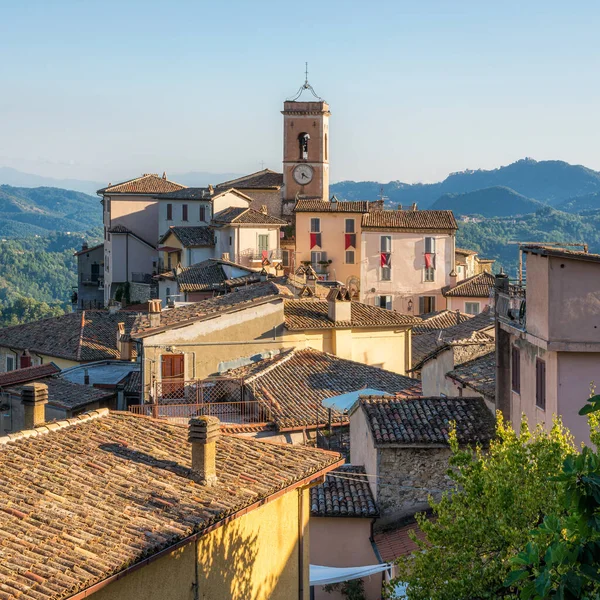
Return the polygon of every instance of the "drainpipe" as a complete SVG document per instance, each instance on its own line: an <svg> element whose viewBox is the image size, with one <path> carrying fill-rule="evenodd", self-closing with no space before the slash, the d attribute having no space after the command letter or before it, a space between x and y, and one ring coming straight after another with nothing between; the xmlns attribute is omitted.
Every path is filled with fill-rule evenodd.
<svg viewBox="0 0 600 600"><path fill-rule="evenodd" d="M303 515L304 510L303 499L303 488L299 487L297 491L298 495L298 565L299 577L298 596L299 600L304 600L304 538Z"/></svg>
<svg viewBox="0 0 600 600"><path fill-rule="evenodd" d="M505 420L510 422L511 414L511 392L510 369L510 346L511 338L510 334L501 327L498 317L499 293L509 294L509 280L507 274L501 273L495 276L495 331L496 377L495 396L496 410L500 410Z"/></svg>

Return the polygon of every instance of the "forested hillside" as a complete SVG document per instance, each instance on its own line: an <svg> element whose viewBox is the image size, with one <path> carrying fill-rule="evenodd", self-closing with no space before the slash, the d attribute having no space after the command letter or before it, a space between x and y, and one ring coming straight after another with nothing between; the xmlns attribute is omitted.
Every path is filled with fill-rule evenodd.
<svg viewBox="0 0 600 600"><path fill-rule="evenodd" d="M101 230L97 229L86 234L52 234L46 237L33 237L0 241L0 326L19 323L59 314L69 309L72 287L76 285L76 262L74 253L85 239L91 244L100 241Z"/></svg>

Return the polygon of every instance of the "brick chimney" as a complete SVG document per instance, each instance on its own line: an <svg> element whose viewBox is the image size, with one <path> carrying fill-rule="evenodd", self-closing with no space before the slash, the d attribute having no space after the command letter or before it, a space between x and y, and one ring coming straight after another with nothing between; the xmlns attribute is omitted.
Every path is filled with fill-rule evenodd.
<svg viewBox="0 0 600 600"><path fill-rule="evenodd" d="M21 395L24 412L24 429L27 430L37 427L45 422L45 406L48 401L48 385L41 383L36 382L27 384L22 387Z"/></svg>
<svg viewBox="0 0 600 600"><path fill-rule="evenodd" d="M162 305L162 300L158 299L153 299L148 302L149 319L150 321L150 327L155 328L160 326L161 319Z"/></svg>
<svg viewBox="0 0 600 600"><path fill-rule="evenodd" d="M216 469L216 443L220 436L220 422L218 418L209 416L203 416L189 420L188 440L191 444L192 448L192 470L203 485L212 486L216 485L218 481Z"/></svg>
<svg viewBox="0 0 600 600"><path fill-rule="evenodd" d="M334 288L330 290L327 296L328 310L328 316L329 320L335 323L351 321L351 308L352 304L351 299L351 295L347 288L343 287L339 288Z"/></svg>

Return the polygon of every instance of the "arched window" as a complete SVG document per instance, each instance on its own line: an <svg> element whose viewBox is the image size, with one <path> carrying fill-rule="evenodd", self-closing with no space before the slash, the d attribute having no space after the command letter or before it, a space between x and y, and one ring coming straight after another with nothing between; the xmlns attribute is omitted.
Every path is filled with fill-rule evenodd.
<svg viewBox="0 0 600 600"><path fill-rule="evenodd" d="M304 132L299 134L298 139L299 143L300 157L302 159L308 159L308 149L310 137L309 133Z"/></svg>

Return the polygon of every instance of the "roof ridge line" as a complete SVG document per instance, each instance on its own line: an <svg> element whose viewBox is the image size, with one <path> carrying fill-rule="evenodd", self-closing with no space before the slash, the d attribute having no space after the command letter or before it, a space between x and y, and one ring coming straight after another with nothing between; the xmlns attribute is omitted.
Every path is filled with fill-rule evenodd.
<svg viewBox="0 0 600 600"><path fill-rule="evenodd" d="M281 365L291 359L291 357L295 355L297 349L294 346L289 353L285 356L279 358L279 360L276 359L273 364L270 365L260 372L245 379L245 383L249 383L268 373L276 367Z"/></svg>
<svg viewBox="0 0 600 600"><path fill-rule="evenodd" d="M23 439L47 434L53 431L60 430L80 423L107 416L110 412L108 408L100 408L95 410L84 413L70 419L49 422L35 427L34 429L20 431L15 433L10 433L4 436L0 436L0 445L5 445Z"/></svg>

